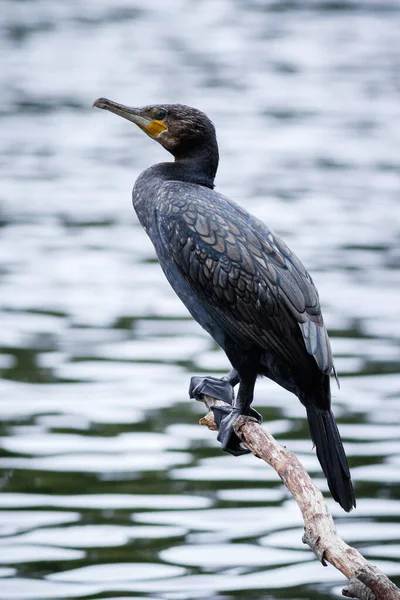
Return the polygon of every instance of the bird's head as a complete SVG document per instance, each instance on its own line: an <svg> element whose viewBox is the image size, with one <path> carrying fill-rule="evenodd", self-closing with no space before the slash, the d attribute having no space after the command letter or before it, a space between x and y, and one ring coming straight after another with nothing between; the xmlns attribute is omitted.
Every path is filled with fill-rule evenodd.
<svg viewBox="0 0 400 600"><path fill-rule="evenodd" d="M98 98L92 106L110 111L134 123L150 137L158 142L177 159L191 156L207 147L216 147L216 137L214 125L206 115L197 109L188 106L177 104L162 104L136 108L123 105L105 98Z"/></svg>

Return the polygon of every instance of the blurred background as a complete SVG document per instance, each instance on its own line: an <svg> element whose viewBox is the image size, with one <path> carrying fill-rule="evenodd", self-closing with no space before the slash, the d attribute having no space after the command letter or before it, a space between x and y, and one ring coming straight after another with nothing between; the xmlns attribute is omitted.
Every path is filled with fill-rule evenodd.
<svg viewBox="0 0 400 600"><path fill-rule="evenodd" d="M221 155L217 189L244 205L278 232L309 268L319 289L341 381L341 391L334 389L334 406L352 470L359 506L348 516L329 499L341 535L400 584L400 154L400 5L397 0L289 1L246 0L69 0L3 0L1 12L0 250L0 417L0 599L107 599L138 598L151 600L316 599L339 597L344 578L331 567L323 569L301 541L302 523L298 510L274 472L251 455L235 459L221 453L214 434L196 424L205 411L186 395L191 374L221 374L230 368L223 354L191 318L169 287L132 209L130 195L134 180L145 167L167 158L165 151L126 121L90 107L99 95L131 105L176 102L197 106L216 123ZM311 446L303 408L297 399L266 379L257 384L255 406L264 416L265 427L298 454L323 492L328 490Z"/></svg>

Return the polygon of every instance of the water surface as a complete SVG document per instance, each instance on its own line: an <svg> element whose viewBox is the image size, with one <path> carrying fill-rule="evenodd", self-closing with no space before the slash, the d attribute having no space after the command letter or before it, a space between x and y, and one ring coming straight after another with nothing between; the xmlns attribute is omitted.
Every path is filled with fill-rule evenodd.
<svg viewBox="0 0 400 600"><path fill-rule="evenodd" d="M250 455L236 459L220 452L214 434L197 425L203 408L186 397L192 373L223 374L229 367L223 354L189 316L164 279L151 246L131 210L130 189L139 172L166 154L127 122L90 107L95 97L104 96L132 105L179 101L205 110L217 125L221 155L217 189L237 200L273 227L305 262L318 286L341 380L341 391L334 390L334 406L352 469L359 507L348 516L329 500L341 535L400 585L400 363L399 42L400 9L397 2L293 2L154 0L67 2L5 0L2 13L1 126L0 255L1 483L0 506L0 600L127 598L159 600L252 598L262 600L339 597L344 580L332 567L323 569L301 542L302 522L297 508L273 471ZM301 403L272 382L258 382L255 402L268 430L298 455L323 491L328 491L312 449Z"/></svg>

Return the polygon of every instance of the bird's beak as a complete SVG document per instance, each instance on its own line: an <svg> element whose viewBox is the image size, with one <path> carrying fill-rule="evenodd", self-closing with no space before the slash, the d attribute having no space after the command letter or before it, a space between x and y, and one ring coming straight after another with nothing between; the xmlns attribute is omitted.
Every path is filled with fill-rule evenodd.
<svg viewBox="0 0 400 600"><path fill-rule="evenodd" d="M93 103L93 107L107 110L120 116L134 123L151 137L155 138L161 133L167 129L166 124L162 121L153 119L145 114L141 108L129 107L110 100L105 98L99 98Z"/></svg>

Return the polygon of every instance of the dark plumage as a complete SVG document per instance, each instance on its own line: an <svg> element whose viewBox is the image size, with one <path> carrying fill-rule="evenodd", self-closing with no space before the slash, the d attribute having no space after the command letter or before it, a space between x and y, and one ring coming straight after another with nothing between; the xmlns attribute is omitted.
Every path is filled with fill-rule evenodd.
<svg viewBox="0 0 400 600"><path fill-rule="evenodd" d="M180 105L160 105L134 109L100 98L94 106L106 109L132 121L174 155L176 161L154 165L140 175L133 189L133 204L142 225L152 240L162 268L170 284L193 316L224 350L234 369L226 378L192 378L190 393L193 398L206 393L229 402L233 406L214 410L219 427L219 439L224 450L235 455L246 453L233 431L233 423L239 414L259 415L251 407L255 382L258 375L265 375L296 395L306 408L311 436L333 497L348 511L356 504L344 449L331 409L330 378L333 367L330 344L322 315L317 291L311 278L300 261L266 225L232 201L213 190L215 174L218 166L218 149L214 126L206 115L195 109ZM235 399L232 389L238 382L240 387Z"/></svg>

